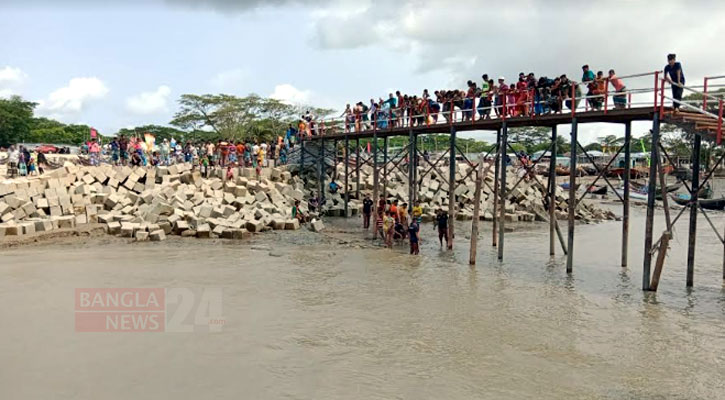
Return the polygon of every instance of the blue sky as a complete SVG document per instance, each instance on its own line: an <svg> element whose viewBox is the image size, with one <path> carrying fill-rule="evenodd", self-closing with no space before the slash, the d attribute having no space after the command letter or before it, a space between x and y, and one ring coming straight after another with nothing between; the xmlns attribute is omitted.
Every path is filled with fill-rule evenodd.
<svg viewBox="0 0 725 400"><path fill-rule="evenodd" d="M695 2L663 1L654 9L649 2L613 1L585 5L566 1L448 1L444 0L354 1L162 0L117 2L105 6L93 1L0 0L0 73L0 96L16 94L40 103L37 112L67 122L83 122L94 126L108 134L118 129L146 123L166 124L174 113L178 96L184 93L218 93L274 95L285 100L342 109L347 102L377 98L397 89L411 94L439 88L464 88L466 79L478 79L483 72L512 79L521 71L550 75L565 73L578 79L581 64L588 63L594 70L615 68L621 75L663 68L667 52L678 52L690 83L701 81L703 76L725 73L725 55L711 47L717 38L725 37L724 2L706 1ZM621 134L623 129L593 125L579 130L585 142L607 133ZM628 87L646 85L646 81L628 82ZM638 125L635 134L647 130L647 125Z"/></svg>

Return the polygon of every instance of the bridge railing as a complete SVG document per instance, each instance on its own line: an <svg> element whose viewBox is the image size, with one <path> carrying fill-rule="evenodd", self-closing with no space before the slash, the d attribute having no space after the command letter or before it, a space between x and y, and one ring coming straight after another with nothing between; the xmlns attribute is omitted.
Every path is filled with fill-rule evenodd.
<svg viewBox="0 0 725 400"><path fill-rule="evenodd" d="M716 144L720 145L722 140L723 114L723 97L725 93L720 93L720 96L707 93L709 81L719 79L725 78L725 76L715 76L713 77L705 77L702 87L702 91L696 90L701 86L687 86L674 82L669 82L665 78L661 79L660 88L660 116L664 115L664 109L663 105L665 99L669 100L681 107L711 118L713 123L716 123ZM673 86L679 87L691 93L702 96L702 106L699 100L687 101L672 98L665 95L665 87L667 83ZM708 99L714 101L718 106L710 111L707 110ZM725 85L710 85L710 87L725 87Z"/></svg>
<svg viewBox="0 0 725 400"><path fill-rule="evenodd" d="M419 126L445 125L474 123L483 119L537 118L550 114L570 114L575 117L577 113L601 112L605 114L635 107L653 107L654 111L664 112L664 100L675 102L688 109L703 111L722 125L722 116L711 113L685 102L677 101L664 94L666 81L663 77L662 70L642 73L619 76L626 85L622 91L610 91L610 81L608 77L599 81L599 89L604 86L603 91L591 91L586 95L581 95L581 88L596 82L591 81L583 82L570 81L570 93L564 94L557 105L549 99L542 99L534 89L512 90L500 95L490 95L491 105L484 108L481 97L463 98L456 101L447 101L443 104L422 100L423 104L412 109L399 107L378 109L367 118L357 112L352 119L338 118L316 120L315 135L325 135L347 133L355 134L388 131L395 129ZM725 78L725 75L706 78L702 92L695 90L700 87L682 87L693 92L702 94L704 99L713 99L721 103L722 99L707 93L708 88L725 86L708 84L712 80ZM721 128L718 128L718 138L721 138ZM719 105L719 114L722 114L722 105ZM703 99L703 106L708 103Z"/></svg>

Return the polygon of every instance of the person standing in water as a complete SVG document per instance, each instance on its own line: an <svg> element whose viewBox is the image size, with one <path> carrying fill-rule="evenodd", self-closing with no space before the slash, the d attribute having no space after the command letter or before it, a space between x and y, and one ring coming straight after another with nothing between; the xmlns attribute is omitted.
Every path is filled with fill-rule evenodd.
<svg viewBox="0 0 725 400"><path fill-rule="evenodd" d="M409 240L410 244L410 255L419 255L419 227L416 221L414 219L408 227Z"/></svg>
<svg viewBox="0 0 725 400"><path fill-rule="evenodd" d="M438 234L439 240L441 247L443 246L443 240L445 237L446 243L448 246L448 223L449 215L439 208L436 213L436 226L438 230Z"/></svg>

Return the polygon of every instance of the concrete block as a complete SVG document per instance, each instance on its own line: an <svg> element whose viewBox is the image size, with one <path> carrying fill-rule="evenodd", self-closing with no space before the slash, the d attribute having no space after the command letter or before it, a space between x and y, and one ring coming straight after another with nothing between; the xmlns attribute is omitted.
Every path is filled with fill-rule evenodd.
<svg viewBox="0 0 725 400"><path fill-rule="evenodd" d="M166 236L164 230L160 229L158 229L153 231L149 234L151 241L161 241L166 240Z"/></svg>
<svg viewBox="0 0 725 400"><path fill-rule="evenodd" d="M121 233L121 224L122 223L113 221L114 222L108 222L106 225L106 233L114 235Z"/></svg>
<svg viewBox="0 0 725 400"><path fill-rule="evenodd" d="M136 241L147 241L149 238L149 234L148 232L139 230L135 232L134 237Z"/></svg>
<svg viewBox="0 0 725 400"><path fill-rule="evenodd" d="M312 231L315 232L320 232L324 229L324 225L321 220L312 220L311 224L310 225Z"/></svg>

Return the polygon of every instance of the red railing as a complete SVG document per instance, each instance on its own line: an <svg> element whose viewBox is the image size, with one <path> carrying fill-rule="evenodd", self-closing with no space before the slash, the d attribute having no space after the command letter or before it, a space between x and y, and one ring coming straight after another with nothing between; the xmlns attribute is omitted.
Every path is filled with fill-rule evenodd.
<svg viewBox="0 0 725 400"><path fill-rule="evenodd" d="M543 107L548 112L562 113L564 108L564 100L570 101L570 112L574 118L579 112L600 111L607 115L621 109L652 105L654 112L658 112L660 117L664 117L666 100L671 100L689 109L694 108L686 102L677 101L666 96L665 87L668 82L659 70L638 74L618 77L618 79L628 79L626 87L620 92L610 94L610 77L602 78L605 82L604 89L600 86L590 91L588 96L577 96L577 86L589 84L592 82L572 82L571 91L567 100L564 95L557 111L543 97L538 99L535 89L514 90L509 90L499 93L498 101L486 107L482 106L482 98L465 98L466 107L457 108L453 100L445 100L435 112L431 109L429 99L422 99L426 102L424 110L421 106L402 107L401 105L387 109L377 108L371 117L372 131L378 131L382 122L387 122L387 130L421 125L424 117L426 127L443 123L452 126L457 123L457 113L461 113L461 121L473 124L486 118L491 118L492 111L502 120L517 117L529 117L533 119L539 117ZM711 116L718 124L718 144L722 136L722 99L707 93L713 86L711 80L725 78L725 76L706 77L704 82L702 108L699 103L696 111ZM353 124L357 134L370 129L369 125L364 127L360 112L354 111L354 121L319 119L317 132L322 135L339 132L342 128L348 134ZM654 85L630 89L629 84L634 78L654 76ZM706 108L710 99L718 100L718 111L707 112ZM517 96L516 104L512 105L507 97L512 94ZM651 101L646 101L645 93L653 93ZM614 97L614 106L610 111L609 102ZM679 85L686 89L699 93L692 88ZM578 105L577 101L584 101L584 105ZM442 115L446 120L437 119ZM483 115L487 111L488 117ZM526 115L527 110L531 115Z"/></svg>

